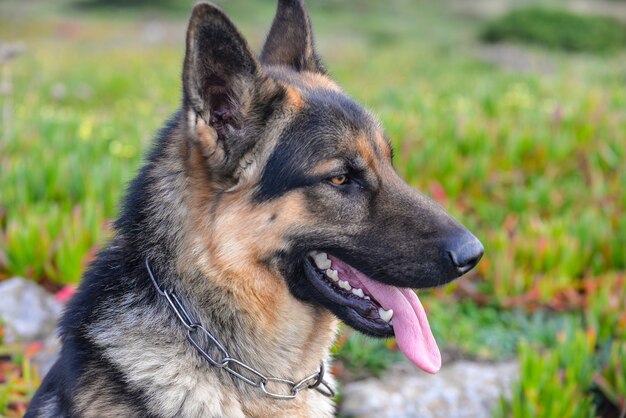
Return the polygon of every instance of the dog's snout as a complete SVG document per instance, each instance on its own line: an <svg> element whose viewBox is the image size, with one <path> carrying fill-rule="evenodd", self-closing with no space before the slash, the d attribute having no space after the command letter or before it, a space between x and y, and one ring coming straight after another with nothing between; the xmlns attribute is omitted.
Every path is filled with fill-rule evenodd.
<svg viewBox="0 0 626 418"><path fill-rule="evenodd" d="M460 274L464 274L472 269L477 264L484 254L484 248L482 244L475 236L470 233L467 233L461 238L455 240L450 243L447 252L454 267Z"/></svg>

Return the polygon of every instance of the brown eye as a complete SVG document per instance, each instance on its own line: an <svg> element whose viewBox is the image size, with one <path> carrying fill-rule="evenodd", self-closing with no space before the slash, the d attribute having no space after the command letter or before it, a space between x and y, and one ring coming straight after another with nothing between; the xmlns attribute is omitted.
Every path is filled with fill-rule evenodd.
<svg viewBox="0 0 626 418"><path fill-rule="evenodd" d="M332 184L337 186L345 184L348 182L348 177L345 175L339 175L341 176L336 176L329 179Z"/></svg>

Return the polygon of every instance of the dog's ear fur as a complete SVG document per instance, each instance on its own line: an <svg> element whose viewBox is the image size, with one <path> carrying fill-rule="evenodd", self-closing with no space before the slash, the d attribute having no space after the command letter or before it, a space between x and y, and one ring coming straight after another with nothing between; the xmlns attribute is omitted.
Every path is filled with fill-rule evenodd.
<svg viewBox="0 0 626 418"><path fill-rule="evenodd" d="M189 23L186 38L186 52L183 71L183 85L185 106L193 110L212 126L219 132L223 125L232 122L231 119L236 117L237 97L253 84L259 73L259 66L243 37L230 20L218 7L208 3L200 3L194 7Z"/></svg>
<svg viewBox="0 0 626 418"><path fill-rule="evenodd" d="M310 19L303 0L279 0L275 17L268 36L261 53L261 62L266 65L278 65L287 66L297 71L306 71L324 73L325 69L315 51Z"/></svg>
<svg viewBox="0 0 626 418"><path fill-rule="evenodd" d="M209 3L200 3L194 7L189 23L186 38L186 51L183 70L183 105L192 139L203 148L206 157L211 155L215 167L225 172L231 171L228 166L236 165L237 160L250 147L255 137L254 131L262 121L259 110L263 108L263 103L269 103L280 91L276 84L264 74L262 67L250 50L245 40L230 19L216 6Z"/></svg>

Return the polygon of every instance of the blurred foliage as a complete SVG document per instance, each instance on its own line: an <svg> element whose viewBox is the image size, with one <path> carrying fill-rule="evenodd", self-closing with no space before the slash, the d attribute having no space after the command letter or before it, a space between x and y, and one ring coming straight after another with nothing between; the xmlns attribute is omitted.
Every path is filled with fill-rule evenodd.
<svg viewBox="0 0 626 418"><path fill-rule="evenodd" d="M31 362L31 358L39 349L38 344L32 344L25 349L20 346L4 346L0 345L0 417L15 418L23 416L30 400L41 383L36 369ZM0 335L2 329L0 326Z"/></svg>
<svg viewBox="0 0 626 418"><path fill-rule="evenodd" d="M163 12L179 11L182 9L188 9L189 5L185 2L170 0L75 0L70 3L70 6L75 9L83 11L106 10L118 9L123 11L135 9L138 10L157 10Z"/></svg>
<svg viewBox="0 0 626 418"><path fill-rule="evenodd" d="M398 350L393 340L385 340L368 337L349 328L344 327L340 336L333 347L332 354L338 361L333 374L338 377L343 381L350 380L357 380L361 378L373 375L378 376L389 367L389 365L400 360L404 357Z"/></svg>
<svg viewBox="0 0 626 418"><path fill-rule="evenodd" d="M505 311L496 307L479 307L470 300L462 300L456 301L444 298L428 300L429 320L438 341L445 347L457 349L467 355L485 360L500 360L513 358L517 352L518 345L525 340L530 340L547 348L556 347L556 335L565 332L570 333L582 326L582 318L578 315L571 313L558 315L554 315L542 310L530 314L520 309Z"/></svg>
<svg viewBox="0 0 626 418"><path fill-rule="evenodd" d="M601 374L596 375L595 382L601 391L617 410L619 410L622 416L626 416L626 341L622 340L623 341L612 343L608 359L603 366Z"/></svg>
<svg viewBox="0 0 626 418"><path fill-rule="evenodd" d="M594 365L592 359L595 346L595 333L578 330L572 335L559 334L558 338L559 342L558 350L544 351L528 343L520 344L520 354L521 380L514 389L512 399L508 401L502 401L499 408L494 415L503 417L526 418L540 417L545 418L592 418L596 416L592 396L584 390L592 384Z"/></svg>
<svg viewBox="0 0 626 418"><path fill-rule="evenodd" d="M615 19L606 17L581 15L562 10L532 6L530 7L517 9L487 24L482 33L481 38L487 42L518 41L571 51L610 52L626 48L626 26Z"/></svg>
<svg viewBox="0 0 626 418"><path fill-rule="evenodd" d="M584 399L587 412L608 401L612 412L623 410L623 347L626 336L626 92L626 56L622 51L612 56L578 55L534 52L552 64L543 72L508 72L479 60L477 36L484 24L451 14L448 2L390 2L325 0L310 3L318 44L334 78L358 100L376 111L396 148L395 166L408 183L430 195L471 229L484 242L487 252L477 271L452 286L421 294L438 341L475 358L500 359L519 355L523 375L513 399L499 405L504 416L529 416L539 404L568 415L568 409L554 397ZM157 130L179 105L184 24L178 12L154 23L153 11L146 17L135 7L127 20L104 18L102 13L65 16L73 2L39 3L26 20L7 14L6 4L18 5L11 0L0 4L0 39L25 42L26 52L0 68L0 246L0 279L20 274L54 288L77 282L86 264L111 235L109 223L116 216L119 201ZM347 380L379 373L399 357L392 342L376 341L351 332L340 337L333 352L339 360L335 372ZM234 0L222 4L258 50L274 12L275 2ZM0 383L0 415L8 392L7 379Z"/></svg>

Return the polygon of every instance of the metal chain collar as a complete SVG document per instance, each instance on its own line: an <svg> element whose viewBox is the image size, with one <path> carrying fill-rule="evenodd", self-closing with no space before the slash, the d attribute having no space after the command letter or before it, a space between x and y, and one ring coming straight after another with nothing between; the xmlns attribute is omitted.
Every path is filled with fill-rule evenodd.
<svg viewBox="0 0 626 418"><path fill-rule="evenodd" d="M332 398L336 394L329 384L324 379L325 369L323 361L319 370L297 382L285 378L269 377L243 362L232 357L218 340L202 325L192 319L174 292L160 287L146 259L145 265L151 280L157 291L166 301L186 330L187 339L204 359L214 367L222 369L249 385L260 389L268 397L279 399L294 399L301 390L308 389L314 389L326 397ZM219 353L220 358L214 358L200 344L199 333L204 334L212 345ZM268 390L267 385L271 382L284 385L289 390L285 393L278 393Z"/></svg>

